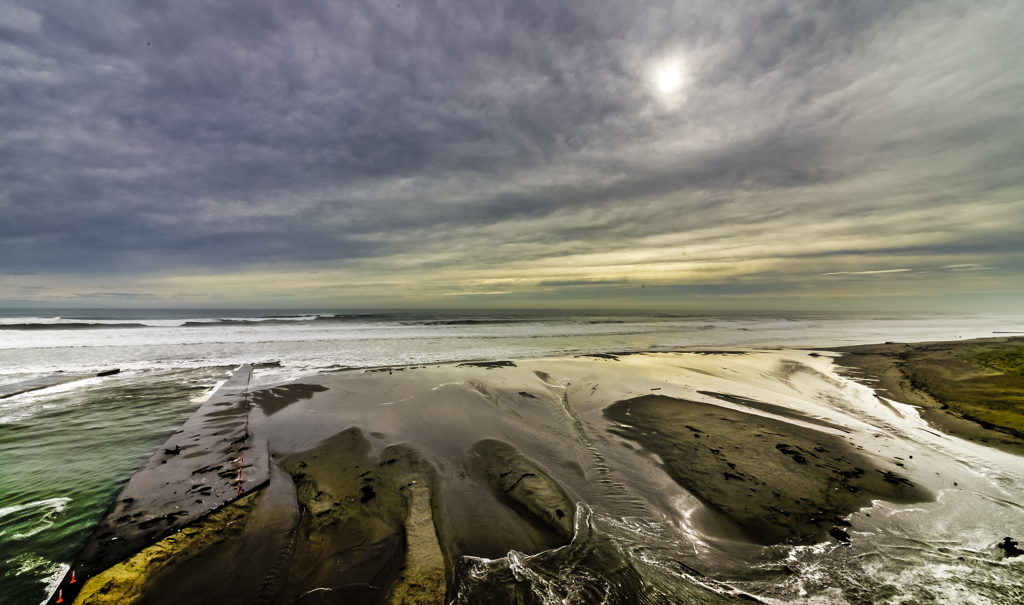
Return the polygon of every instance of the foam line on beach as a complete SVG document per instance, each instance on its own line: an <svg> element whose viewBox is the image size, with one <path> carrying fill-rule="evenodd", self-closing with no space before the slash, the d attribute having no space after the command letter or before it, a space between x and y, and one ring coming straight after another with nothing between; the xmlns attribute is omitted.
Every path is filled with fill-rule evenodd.
<svg viewBox="0 0 1024 605"><path fill-rule="evenodd" d="M38 395L45 395L62 392L68 388L58 389L57 387L81 380L94 378L94 375L69 374L55 374L7 384L0 386L0 399L10 398L27 393L34 392Z"/></svg>

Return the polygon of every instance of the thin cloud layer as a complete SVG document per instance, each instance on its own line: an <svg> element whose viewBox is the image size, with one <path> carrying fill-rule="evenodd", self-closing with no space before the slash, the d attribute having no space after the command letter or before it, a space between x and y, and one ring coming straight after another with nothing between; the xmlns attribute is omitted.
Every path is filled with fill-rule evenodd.
<svg viewBox="0 0 1024 605"><path fill-rule="evenodd" d="M738 305L824 305L861 299L868 287L898 298L1005 299L1024 284L1024 181L1017 158L1024 157L1024 72L1018 68L1024 5L1014 1L862 2L707 1L634 3L285 1L167 2L0 2L0 298L11 304L111 299L110 289L139 302L342 306L565 305L685 306L727 297Z"/></svg>

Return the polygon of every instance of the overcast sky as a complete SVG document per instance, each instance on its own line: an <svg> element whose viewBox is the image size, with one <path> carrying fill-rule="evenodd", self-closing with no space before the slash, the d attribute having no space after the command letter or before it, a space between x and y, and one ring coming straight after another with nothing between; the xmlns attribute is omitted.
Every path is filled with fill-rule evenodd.
<svg viewBox="0 0 1024 605"><path fill-rule="evenodd" d="M595 307L1024 311L1024 1L948 1L604 0L422 0L0 1L0 302L6 306Z"/></svg>

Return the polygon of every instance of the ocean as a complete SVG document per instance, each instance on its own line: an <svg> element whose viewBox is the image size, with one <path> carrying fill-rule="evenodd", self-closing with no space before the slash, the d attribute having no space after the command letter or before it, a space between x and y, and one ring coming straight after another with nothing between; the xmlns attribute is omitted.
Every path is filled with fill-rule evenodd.
<svg viewBox="0 0 1024 605"><path fill-rule="evenodd" d="M201 405L236 366L255 363L254 386L343 369L473 360L522 359L600 352L817 348L892 341L909 342L969 339L1024 332L1024 316L889 315L838 313L758 313L530 310L313 310L0 309L0 604L24 605L45 602L97 521L138 466ZM955 583L961 592L948 592L945 581L916 572L905 580L923 588L907 593L924 602L992 602L1021 571L959 562L955 558L929 570L951 575L969 573L974 580ZM845 582L860 582L832 564L798 602L812 603L909 602L899 595L873 593L857 586L838 589ZM794 559L813 556L813 547L794 553ZM913 557L912 535L902 556ZM96 374L116 369L119 373L99 378ZM777 602L792 602L791 594Z"/></svg>

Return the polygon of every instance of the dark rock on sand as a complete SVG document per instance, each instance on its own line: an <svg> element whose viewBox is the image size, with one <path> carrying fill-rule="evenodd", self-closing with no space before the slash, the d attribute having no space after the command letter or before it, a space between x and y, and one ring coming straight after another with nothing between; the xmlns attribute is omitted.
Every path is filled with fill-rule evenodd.
<svg viewBox="0 0 1024 605"><path fill-rule="evenodd" d="M849 544L851 540L849 534L843 530L838 527L834 527L829 530L829 535L836 539L838 541L845 544Z"/></svg>
<svg viewBox="0 0 1024 605"><path fill-rule="evenodd" d="M1011 539L1011 537L1005 537L1003 541L998 544L997 547L1003 550L1006 557L1016 557L1024 554L1024 550L1021 550L1018 546L1018 542Z"/></svg>
<svg viewBox="0 0 1024 605"><path fill-rule="evenodd" d="M608 353L591 353L577 356L577 358L582 357L596 358L617 361L619 361L619 357L617 355Z"/></svg>
<svg viewBox="0 0 1024 605"><path fill-rule="evenodd" d="M467 362L459 364L457 367L479 367L488 369L506 367L516 367L515 363L511 361L482 361L478 362Z"/></svg>

